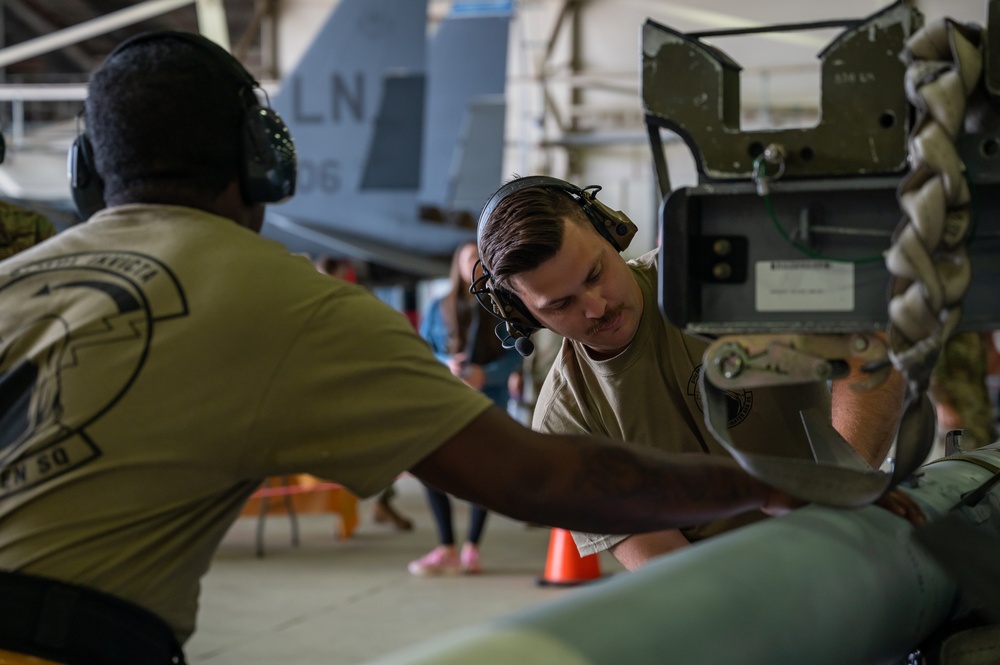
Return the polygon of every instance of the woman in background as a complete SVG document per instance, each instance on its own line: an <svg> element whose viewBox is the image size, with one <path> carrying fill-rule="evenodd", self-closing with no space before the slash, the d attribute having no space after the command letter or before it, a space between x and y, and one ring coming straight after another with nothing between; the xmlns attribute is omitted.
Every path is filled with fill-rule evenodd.
<svg viewBox="0 0 1000 665"><path fill-rule="evenodd" d="M513 349L504 349L494 331L496 321L480 307L474 296L469 293L474 267L479 257L476 242L468 241L455 249L450 272L450 289L446 295L432 303L420 324L420 334L430 345L436 356L470 387L486 394L502 409L506 409L509 397L508 376L520 367L521 356ZM435 518L440 544L427 554L409 563L408 570L417 576L481 572L478 547L488 512L477 504L471 504L469 531L460 552L456 548L452 522L451 501L448 495L425 485L430 506Z"/></svg>

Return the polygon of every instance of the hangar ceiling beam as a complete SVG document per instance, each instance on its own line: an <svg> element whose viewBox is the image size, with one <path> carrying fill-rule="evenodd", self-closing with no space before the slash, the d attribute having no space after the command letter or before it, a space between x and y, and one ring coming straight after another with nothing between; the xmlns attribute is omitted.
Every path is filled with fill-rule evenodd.
<svg viewBox="0 0 1000 665"><path fill-rule="evenodd" d="M149 1L49 34L0 50L0 67L4 67L13 63L76 44L81 41L102 35L113 30L140 22L197 2L199 21L202 34L228 49L229 41L223 5L221 0L149 0Z"/></svg>

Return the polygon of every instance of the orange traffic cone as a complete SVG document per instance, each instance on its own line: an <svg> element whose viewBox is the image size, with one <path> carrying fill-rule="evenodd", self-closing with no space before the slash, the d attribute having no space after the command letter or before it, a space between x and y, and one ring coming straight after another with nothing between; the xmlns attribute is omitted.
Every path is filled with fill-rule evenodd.
<svg viewBox="0 0 1000 665"><path fill-rule="evenodd" d="M581 557L576 546L570 531L552 527L544 575L536 580L539 586L571 586L587 582L601 577L598 554L593 554Z"/></svg>

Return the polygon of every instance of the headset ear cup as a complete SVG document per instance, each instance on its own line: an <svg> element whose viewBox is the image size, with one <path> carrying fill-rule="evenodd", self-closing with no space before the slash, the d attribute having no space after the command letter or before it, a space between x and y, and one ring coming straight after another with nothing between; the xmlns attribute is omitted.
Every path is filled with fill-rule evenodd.
<svg viewBox="0 0 1000 665"><path fill-rule="evenodd" d="M510 293L493 290L492 295L496 314L505 321L514 324L524 335L529 335L542 326L531 314L517 296Z"/></svg>
<svg viewBox="0 0 1000 665"><path fill-rule="evenodd" d="M530 355L533 345L527 340L534 332L543 327L534 317L519 298L512 292L502 289L497 289L493 284L491 275L486 271L481 261L477 261L473 270L473 282L470 287L470 292L474 295L481 306L501 321L495 330L496 334L503 342L505 348L509 348L510 339L523 356ZM482 271L477 278L476 271ZM517 346L519 339L523 341ZM506 332L501 332L502 327Z"/></svg>
<svg viewBox="0 0 1000 665"><path fill-rule="evenodd" d="M589 196L587 200L589 205L595 209L597 219L592 218L598 231L620 252L625 251L638 231L638 227L623 212L613 210L595 198Z"/></svg>
<svg viewBox="0 0 1000 665"><path fill-rule="evenodd" d="M297 174L297 160L294 145L289 130L278 114L269 108L255 104L247 109L243 132L243 171L241 175L241 184L244 200L250 203L277 203L288 199L294 194Z"/></svg>
<svg viewBox="0 0 1000 665"><path fill-rule="evenodd" d="M543 327L515 294L501 289L495 289L490 282L489 291L492 302L494 316L502 320L505 325L508 334L515 339L527 338L539 329Z"/></svg>
<svg viewBox="0 0 1000 665"><path fill-rule="evenodd" d="M68 157L68 173L72 197L80 219L85 221L98 211L106 207L103 194L104 184L94 167L93 149L88 137L84 134L80 134L74 141L70 149Z"/></svg>

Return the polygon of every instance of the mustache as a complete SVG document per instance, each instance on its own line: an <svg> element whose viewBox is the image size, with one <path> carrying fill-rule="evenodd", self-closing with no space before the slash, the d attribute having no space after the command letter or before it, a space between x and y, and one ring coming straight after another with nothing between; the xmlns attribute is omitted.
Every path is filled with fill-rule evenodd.
<svg viewBox="0 0 1000 665"><path fill-rule="evenodd" d="M625 308L623 303L613 309L606 312L592 327L589 334L598 334L601 328L606 325L621 313Z"/></svg>

